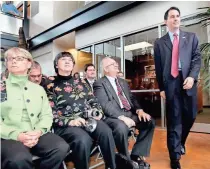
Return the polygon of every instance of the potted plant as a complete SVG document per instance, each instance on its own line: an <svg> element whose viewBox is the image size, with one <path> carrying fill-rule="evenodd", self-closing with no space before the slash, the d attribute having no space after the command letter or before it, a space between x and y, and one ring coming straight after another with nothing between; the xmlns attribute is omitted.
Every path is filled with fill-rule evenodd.
<svg viewBox="0 0 210 169"><path fill-rule="evenodd" d="M210 88L210 43L206 42L208 43L201 44L200 47L202 59L203 65L201 69L201 74L203 81L203 89L206 90L206 89L209 90ZM206 26L210 25L210 7L204 7L202 8L197 8L200 9L207 9L206 11L197 15L197 16L200 20L200 22L204 22L204 24L202 24L202 27L208 27Z"/></svg>

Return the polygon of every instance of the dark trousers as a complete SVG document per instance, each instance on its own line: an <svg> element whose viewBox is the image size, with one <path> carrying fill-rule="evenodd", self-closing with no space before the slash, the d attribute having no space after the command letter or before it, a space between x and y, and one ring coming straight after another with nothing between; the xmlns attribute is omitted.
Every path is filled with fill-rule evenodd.
<svg viewBox="0 0 210 169"><path fill-rule="evenodd" d="M195 119L197 112L197 99L196 95L192 96L188 96L186 92L183 88L183 80L182 73L180 72L178 77L174 79L170 86L170 88L174 89L175 90L169 94L173 93L173 96L167 98L168 93L166 93L166 109L167 129L167 144L169 152L170 158L172 160L179 160L181 157L181 144L185 145L186 140L192 126L195 120Z"/></svg>
<svg viewBox="0 0 210 169"><path fill-rule="evenodd" d="M88 169L89 167L89 160L91 151L91 147L96 143L100 146L105 163L106 168L116 169L115 160L115 145L111 129L104 122L99 120L98 122L97 120L97 125L96 130L92 133L87 132L84 128L80 127L70 127L70 126L66 128L55 128L55 133L62 137L69 144L70 148L72 151L72 160L74 163L76 169Z"/></svg>
<svg viewBox="0 0 210 169"><path fill-rule="evenodd" d="M32 148L31 149L25 146L21 142L13 140L7 140L1 139L1 165L2 169L32 169L34 166L32 160L32 155L35 155L41 157L41 161L39 165L39 169L58 169L61 165L69 150L69 146L68 145L63 139L56 135L51 133L48 133L40 137L39 142Z"/></svg>
<svg viewBox="0 0 210 169"><path fill-rule="evenodd" d="M139 121L138 116L129 112L128 113L126 116L132 118L136 124L136 129L140 130L139 131L136 142L132 150L131 155L142 156L149 156L152 142L153 134L154 134L155 122L153 119L149 122ZM130 156L128 150L128 135L130 130L124 122L118 119L110 118L106 118L105 121L110 127L112 130L118 152L130 158Z"/></svg>

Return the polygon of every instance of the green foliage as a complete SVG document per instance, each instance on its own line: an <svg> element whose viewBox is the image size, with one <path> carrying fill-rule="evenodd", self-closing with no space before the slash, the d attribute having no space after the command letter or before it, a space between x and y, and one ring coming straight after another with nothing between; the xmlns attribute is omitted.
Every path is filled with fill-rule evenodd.
<svg viewBox="0 0 210 169"><path fill-rule="evenodd" d="M203 84L204 90L210 88L210 43L205 43L200 45L201 54L203 63L203 67L201 69L201 75L203 80ZM204 7L202 8L197 8L200 9L207 9L206 12L204 12L200 14L197 15L200 19L201 22L204 21L206 22L203 24L202 23L202 27L208 27L206 26L210 25L210 7Z"/></svg>

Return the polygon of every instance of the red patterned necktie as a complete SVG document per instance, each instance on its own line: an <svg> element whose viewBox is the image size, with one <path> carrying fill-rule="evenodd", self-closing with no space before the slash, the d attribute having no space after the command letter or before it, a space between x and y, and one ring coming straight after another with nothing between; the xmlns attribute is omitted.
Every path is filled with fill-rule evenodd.
<svg viewBox="0 0 210 169"><path fill-rule="evenodd" d="M121 87L117 79L115 79L116 84L118 93L118 95L121 101L123 106L126 110L130 110L131 108L131 107L127 99L123 94L123 92Z"/></svg>
<svg viewBox="0 0 210 169"><path fill-rule="evenodd" d="M179 53L179 45L178 34L176 33L173 34L174 38L173 43L172 58L171 71L171 75L175 78L177 77L179 73L178 70Z"/></svg>

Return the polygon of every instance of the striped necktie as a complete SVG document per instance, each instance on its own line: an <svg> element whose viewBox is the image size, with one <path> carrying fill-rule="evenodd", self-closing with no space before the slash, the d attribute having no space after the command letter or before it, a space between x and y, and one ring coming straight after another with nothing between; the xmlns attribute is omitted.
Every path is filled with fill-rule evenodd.
<svg viewBox="0 0 210 169"><path fill-rule="evenodd" d="M126 110L130 110L131 108L131 107L127 99L123 94L123 92L118 80L116 78L115 81L117 87L118 95L121 101L123 106Z"/></svg>

